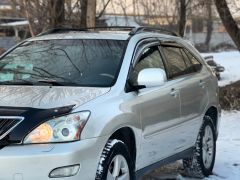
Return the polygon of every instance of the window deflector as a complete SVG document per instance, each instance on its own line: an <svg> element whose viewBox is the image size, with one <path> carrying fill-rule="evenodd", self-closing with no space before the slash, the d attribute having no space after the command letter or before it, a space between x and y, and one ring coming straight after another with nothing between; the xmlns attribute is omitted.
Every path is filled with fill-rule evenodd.
<svg viewBox="0 0 240 180"><path fill-rule="evenodd" d="M133 69L138 62L141 56L143 51L148 48L151 47L155 46L159 46L160 44L160 42L159 41L155 41L151 42L139 48L139 45L134 56L133 63Z"/></svg>
<svg viewBox="0 0 240 180"><path fill-rule="evenodd" d="M163 70L165 71L165 63L164 63L160 52L158 46L159 48L160 43L159 41L155 41L144 45L140 48L139 47L137 54L136 52L136 56L134 60L135 60L130 73L129 80L131 83L133 85L132 83L135 82L133 77L134 77L132 73L136 67L138 63L142 63L139 61L141 61L143 56L145 55L145 51L151 48L156 48L157 51L159 56L159 61L162 61L163 66L164 66ZM150 55L146 55L146 57L147 57L152 54L148 54Z"/></svg>
<svg viewBox="0 0 240 180"><path fill-rule="evenodd" d="M177 42L172 41L168 41L164 40L165 41L160 41L160 45L162 46L166 46L173 47L183 48L183 46L182 45L177 43Z"/></svg>

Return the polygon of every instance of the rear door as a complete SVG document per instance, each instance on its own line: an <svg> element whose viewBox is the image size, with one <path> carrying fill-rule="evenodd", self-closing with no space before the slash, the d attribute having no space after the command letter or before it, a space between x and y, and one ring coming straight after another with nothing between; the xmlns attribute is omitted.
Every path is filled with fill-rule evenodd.
<svg viewBox="0 0 240 180"><path fill-rule="evenodd" d="M183 56L184 54L185 60L188 64L189 74L190 75L186 77L186 81L190 82L188 83L184 83L180 90L181 98L181 118L182 118L186 121L193 122L194 124L191 129L194 132L189 132L192 133L192 142L189 143L195 143L199 129L202 123L203 117L203 113L208 103L208 93L206 85L207 80L209 76L209 73L203 67L199 60L188 51L187 49L183 48L182 51Z"/></svg>
<svg viewBox="0 0 240 180"><path fill-rule="evenodd" d="M187 148L193 146L196 140L199 129L201 122L201 112L203 112L203 108L205 107L208 100L208 97L205 85L205 80L204 73L201 73L202 69L201 63L188 51L182 46L174 42L170 43L162 43L161 49L166 61L168 71L169 81L172 81L176 83L177 88L180 92L180 99L181 115L177 125L181 133L177 137L182 146L182 150ZM177 145L180 146L180 144Z"/></svg>

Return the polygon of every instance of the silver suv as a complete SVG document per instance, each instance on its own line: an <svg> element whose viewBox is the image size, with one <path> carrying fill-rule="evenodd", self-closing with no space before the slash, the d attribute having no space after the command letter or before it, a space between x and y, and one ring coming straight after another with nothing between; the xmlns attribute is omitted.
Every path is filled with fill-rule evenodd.
<svg viewBox="0 0 240 180"><path fill-rule="evenodd" d="M24 41L1 56L0 65L0 180L47 180L51 179L74 180L131 180L138 179L144 174L161 165L181 159L188 175L201 178L210 175L214 165L220 114L217 79L194 47L173 33L160 29L145 27L132 28L128 27L118 29L113 27L106 29L70 29L62 28L50 30L36 37Z"/></svg>

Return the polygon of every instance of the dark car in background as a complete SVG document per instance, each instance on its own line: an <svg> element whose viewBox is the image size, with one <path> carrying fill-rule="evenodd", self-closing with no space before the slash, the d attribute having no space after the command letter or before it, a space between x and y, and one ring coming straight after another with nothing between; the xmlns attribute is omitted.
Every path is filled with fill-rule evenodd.
<svg viewBox="0 0 240 180"><path fill-rule="evenodd" d="M219 81L221 78L220 73L224 72L225 70L226 69L222 66L216 63L216 61L214 61L214 57L212 56L208 56L204 57L204 58L206 62L212 69Z"/></svg>

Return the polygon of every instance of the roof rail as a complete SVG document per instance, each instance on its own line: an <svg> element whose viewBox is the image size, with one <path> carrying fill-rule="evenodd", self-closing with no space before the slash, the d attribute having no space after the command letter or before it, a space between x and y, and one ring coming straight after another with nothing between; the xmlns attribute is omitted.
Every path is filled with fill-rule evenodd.
<svg viewBox="0 0 240 180"><path fill-rule="evenodd" d="M177 33L170 31L169 30L157 27L139 26L140 27L126 26L107 26L105 27L94 27L80 28L62 27L58 27L51 29L48 30L37 35L37 36L48 35L46 34L62 33L72 31L81 31L98 30L113 30L130 31L129 34L131 36L132 36L138 33L147 32L157 32L166 34L174 36L179 36Z"/></svg>
<svg viewBox="0 0 240 180"><path fill-rule="evenodd" d="M51 29L48 30L37 35L38 36L46 35L49 34L60 33L72 31L81 31L98 30L122 30L131 31L136 27L128 26L108 26L110 27L106 26L108 27L94 27L80 28L58 27Z"/></svg>
<svg viewBox="0 0 240 180"><path fill-rule="evenodd" d="M166 34L174 36L179 36L178 34L172 31L162 28L156 27L140 26L138 27L137 27L133 29L132 30L129 34L130 35L134 35L138 33L145 32L157 32Z"/></svg>

